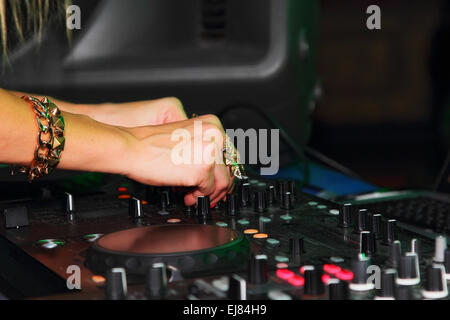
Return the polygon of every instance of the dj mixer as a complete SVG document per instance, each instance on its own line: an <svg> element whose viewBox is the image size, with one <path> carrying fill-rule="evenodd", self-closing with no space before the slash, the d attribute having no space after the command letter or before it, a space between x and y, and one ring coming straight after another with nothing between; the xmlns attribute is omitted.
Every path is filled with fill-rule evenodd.
<svg viewBox="0 0 450 320"><path fill-rule="evenodd" d="M58 191L39 200L26 199L2 202L3 220L0 241L2 259L0 291L14 298L51 299L108 299L259 300L329 299L333 300L412 299L448 299L448 282L450 278L450 253L445 236L392 219L382 212L329 201L301 192L293 181L262 181L246 178L238 183L234 193L212 208L208 197L198 197L196 206L186 207L183 202L183 193L173 188L153 187L118 180L99 192L79 194Z"/></svg>

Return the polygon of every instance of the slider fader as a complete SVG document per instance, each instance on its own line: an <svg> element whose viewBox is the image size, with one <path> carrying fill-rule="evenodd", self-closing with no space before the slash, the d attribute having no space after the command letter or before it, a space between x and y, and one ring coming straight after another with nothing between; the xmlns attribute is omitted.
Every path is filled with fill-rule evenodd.
<svg viewBox="0 0 450 320"><path fill-rule="evenodd" d="M159 188L135 184L129 181L126 187L114 180L113 188L91 194L64 193L48 200L2 203L5 218L0 241L11 267L25 275L31 273L35 284L31 287L20 281L7 284L11 297L47 299L191 299L273 300L322 299L340 300L407 299L448 299L448 282L450 278L450 251L447 247L446 231L439 234L395 220L379 212L324 200L299 191L293 181L263 181L244 179L236 187L235 193L227 196L227 200L211 207L208 197L198 197L196 206L186 207L183 203L183 194L169 188Z"/></svg>

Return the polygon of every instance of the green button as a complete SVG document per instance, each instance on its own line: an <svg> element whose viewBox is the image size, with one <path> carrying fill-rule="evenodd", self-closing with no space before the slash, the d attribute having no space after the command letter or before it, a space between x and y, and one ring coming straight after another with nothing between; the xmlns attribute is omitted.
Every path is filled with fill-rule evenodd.
<svg viewBox="0 0 450 320"><path fill-rule="evenodd" d="M244 219L241 219L237 221L239 224L244 225L248 225L249 223L249 221Z"/></svg>
<svg viewBox="0 0 450 320"><path fill-rule="evenodd" d="M278 262L289 262L289 258L285 256L275 256L275 260Z"/></svg>
<svg viewBox="0 0 450 320"><path fill-rule="evenodd" d="M262 222L267 223L272 221L271 218L263 217L261 217L260 220Z"/></svg>
<svg viewBox="0 0 450 320"><path fill-rule="evenodd" d="M279 240L271 238L269 238L265 241L268 241L266 242L272 245L277 245L281 242Z"/></svg>
<svg viewBox="0 0 450 320"><path fill-rule="evenodd" d="M328 212L331 214L335 215L339 215L339 210L336 209L332 209Z"/></svg>
<svg viewBox="0 0 450 320"><path fill-rule="evenodd" d="M308 202L308 205L312 206L316 206L318 203L314 201L310 201L312 202Z"/></svg>
<svg viewBox="0 0 450 320"><path fill-rule="evenodd" d="M217 222L216 225L220 227L226 227L229 225L227 223L223 222Z"/></svg>
<svg viewBox="0 0 450 320"><path fill-rule="evenodd" d="M328 207L325 205L318 205L317 208L320 209L325 209Z"/></svg>
<svg viewBox="0 0 450 320"><path fill-rule="evenodd" d="M280 217L280 218L286 221L292 220L292 216L288 215L283 215L281 216Z"/></svg>

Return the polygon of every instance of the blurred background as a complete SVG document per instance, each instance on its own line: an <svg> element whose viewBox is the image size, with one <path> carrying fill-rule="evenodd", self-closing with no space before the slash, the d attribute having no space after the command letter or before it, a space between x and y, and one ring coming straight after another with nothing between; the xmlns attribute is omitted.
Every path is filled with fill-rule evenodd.
<svg viewBox="0 0 450 320"><path fill-rule="evenodd" d="M423 1L396 0L392 1L328 1L321 1L318 60L318 72L323 82L325 92L323 101L313 113L314 125L311 144L315 147L358 173L367 180L376 184L395 188L432 186L446 155L448 146L450 74L449 56L450 14L450 2L437 0ZM382 29L372 31L365 28L365 10L369 4L379 4L382 15Z"/></svg>
<svg viewBox="0 0 450 320"><path fill-rule="evenodd" d="M311 160L318 160L317 150L350 169L370 184L391 188L422 188L431 189L445 158L450 142L450 68L449 64L450 2L445 0L387 0L383 1L337 0L199 0L184 2L169 0L143 0L123 1L79 0L73 2L81 7L82 28L71 33L72 43L68 44L63 22L57 21L46 28L40 44L34 36L11 51L9 66L3 70L0 82L3 87L46 94L76 102L124 101L176 96L182 100L188 112L221 114L226 127L261 128L283 126L295 145L284 140L281 147L282 166L303 161L304 149ZM381 30L368 30L366 9L372 3L381 7Z"/></svg>

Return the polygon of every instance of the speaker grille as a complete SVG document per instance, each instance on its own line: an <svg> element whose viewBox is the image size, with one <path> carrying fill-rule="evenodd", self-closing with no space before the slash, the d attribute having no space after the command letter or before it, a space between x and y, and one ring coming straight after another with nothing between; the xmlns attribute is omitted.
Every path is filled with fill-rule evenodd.
<svg viewBox="0 0 450 320"><path fill-rule="evenodd" d="M226 28L227 0L202 0L202 19L201 23L202 29L202 36L207 39L223 39L225 36Z"/></svg>

